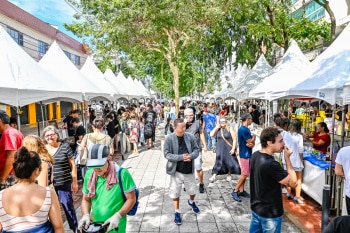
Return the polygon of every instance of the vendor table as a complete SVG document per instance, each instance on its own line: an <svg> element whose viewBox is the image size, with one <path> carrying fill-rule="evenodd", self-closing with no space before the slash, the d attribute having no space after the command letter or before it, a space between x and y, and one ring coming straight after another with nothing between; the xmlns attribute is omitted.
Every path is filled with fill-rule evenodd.
<svg viewBox="0 0 350 233"><path fill-rule="evenodd" d="M317 202L322 205L322 201L323 187L326 182L326 174L327 170L311 163L310 161L304 160L303 180L302 183L302 190Z"/></svg>

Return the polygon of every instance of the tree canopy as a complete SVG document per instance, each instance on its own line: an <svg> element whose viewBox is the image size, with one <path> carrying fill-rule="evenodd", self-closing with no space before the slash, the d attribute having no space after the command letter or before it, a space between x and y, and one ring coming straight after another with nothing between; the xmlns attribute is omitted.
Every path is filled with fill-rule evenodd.
<svg viewBox="0 0 350 233"><path fill-rule="evenodd" d="M218 83L220 71L227 62L235 67L239 63L253 65L264 50L268 58L273 56L278 46L287 49L291 38L295 39L302 48L312 48L321 39L330 39L329 25L322 21L312 22L305 18L295 19L290 15L291 2L283 0L218 0L214 1L192 0L132 0L82 0L78 2L71 0L69 1L82 11L75 17L84 19L80 22L64 25L78 36L89 38L93 50L103 58L100 68L104 69L113 64L109 61L121 53L125 54L120 60L120 70L135 77L151 76L153 80L153 88L165 94L170 98L174 98L177 109L179 97L184 96L195 91L200 92L207 88L211 92ZM236 60L231 62L232 54L236 53Z"/></svg>

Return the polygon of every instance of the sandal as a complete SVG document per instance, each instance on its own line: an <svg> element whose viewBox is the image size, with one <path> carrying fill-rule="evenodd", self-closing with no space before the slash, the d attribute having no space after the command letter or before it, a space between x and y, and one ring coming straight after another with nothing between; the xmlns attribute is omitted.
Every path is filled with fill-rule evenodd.
<svg viewBox="0 0 350 233"><path fill-rule="evenodd" d="M286 196L288 200L294 199L293 198L290 193L289 194L287 191Z"/></svg>
<svg viewBox="0 0 350 233"><path fill-rule="evenodd" d="M304 204L304 202L301 197L297 197L295 196L293 200L295 204Z"/></svg>

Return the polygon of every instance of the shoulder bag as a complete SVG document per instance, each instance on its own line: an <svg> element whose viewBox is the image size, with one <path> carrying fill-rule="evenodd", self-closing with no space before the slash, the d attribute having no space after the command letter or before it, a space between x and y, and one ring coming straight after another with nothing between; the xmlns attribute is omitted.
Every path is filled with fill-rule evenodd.
<svg viewBox="0 0 350 233"><path fill-rule="evenodd" d="M235 174L241 174L241 171L239 163L237 157L236 153L232 154L231 156L233 159L233 167L229 170L234 170L230 173ZM221 129L221 134L222 138L227 144L231 148L232 148L232 144L228 141L225 138L223 133L223 129ZM230 134L232 138L231 131L230 133Z"/></svg>

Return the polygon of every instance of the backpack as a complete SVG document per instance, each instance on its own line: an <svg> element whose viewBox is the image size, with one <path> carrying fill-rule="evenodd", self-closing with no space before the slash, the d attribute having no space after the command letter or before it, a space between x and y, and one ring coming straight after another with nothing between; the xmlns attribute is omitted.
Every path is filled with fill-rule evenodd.
<svg viewBox="0 0 350 233"><path fill-rule="evenodd" d="M144 127L144 136L149 138L150 136L151 138L154 132L154 127L152 123L146 123Z"/></svg>
<svg viewBox="0 0 350 233"><path fill-rule="evenodd" d="M136 213L138 208L139 203L138 198L139 200L139 191L137 188L135 189L136 201L134 205L131 210L126 214L133 217ZM125 194L124 195L124 190L122 185L121 172L123 168L120 167L120 168L118 172L118 179L121 191L122 197L125 203L126 199Z"/></svg>
<svg viewBox="0 0 350 233"><path fill-rule="evenodd" d="M149 111L151 112L147 112L145 121L148 123L153 123L154 121L154 116L153 112Z"/></svg>

